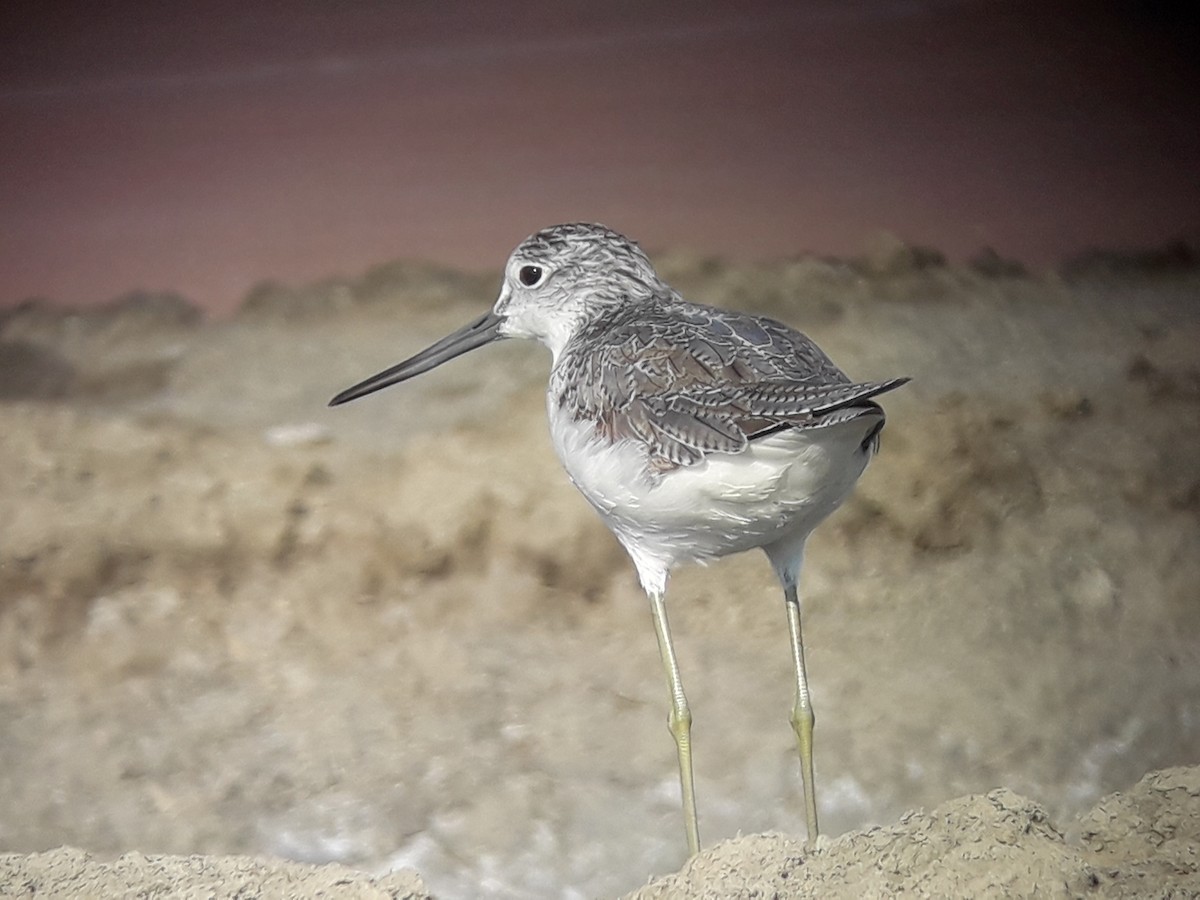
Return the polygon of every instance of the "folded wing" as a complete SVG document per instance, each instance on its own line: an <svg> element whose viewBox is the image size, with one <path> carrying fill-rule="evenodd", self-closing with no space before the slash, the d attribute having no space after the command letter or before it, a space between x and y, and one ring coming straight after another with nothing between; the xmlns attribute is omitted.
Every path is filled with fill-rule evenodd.
<svg viewBox="0 0 1200 900"><path fill-rule="evenodd" d="M853 384L807 336L772 319L688 304L655 308L633 307L625 318L605 320L603 332L583 330L563 352L551 380L560 405L595 424L600 434L612 441L636 439L650 447L651 466L660 471L699 463L708 453L739 453L753 440L789 428L822 428L864 415L882 416L882 410L870 399L906 383L906 378Z"/></svg>

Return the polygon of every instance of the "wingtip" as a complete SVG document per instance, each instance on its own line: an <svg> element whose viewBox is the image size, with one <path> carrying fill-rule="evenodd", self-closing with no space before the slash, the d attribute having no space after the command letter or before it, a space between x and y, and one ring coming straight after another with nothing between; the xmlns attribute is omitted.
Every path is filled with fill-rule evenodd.
<svg viewBox="0 0 1200 900"><path fill-rule="evenodd" d="M872 398L892 391L902 386L911 381L911 377L907 376L903 376L876 383L870 386L868 393L864 394L862 398Z"/></svg>

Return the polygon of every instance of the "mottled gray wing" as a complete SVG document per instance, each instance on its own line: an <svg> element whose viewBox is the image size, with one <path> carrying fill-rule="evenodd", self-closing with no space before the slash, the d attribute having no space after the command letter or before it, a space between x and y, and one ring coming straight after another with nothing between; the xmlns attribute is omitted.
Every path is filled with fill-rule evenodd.
<svg viewBox="0 0 1200 900"><path fill-rule="evenodd" d="M868 399L902 384L907 379L853 384L808 337L774 320L679 302L654 306L638 305L622 316L581 332L566 349L553 374L560 405L597 424L600 433L612 440L636 438L650 446L652 462L659 470L694 464L713 452L740 452L750 440L791 427L822 427L878 408Z"/></svg>

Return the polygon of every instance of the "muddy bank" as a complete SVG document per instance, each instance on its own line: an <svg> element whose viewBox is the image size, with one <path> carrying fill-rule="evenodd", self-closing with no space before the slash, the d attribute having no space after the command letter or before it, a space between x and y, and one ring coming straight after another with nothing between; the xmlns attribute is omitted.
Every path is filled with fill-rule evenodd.
<svg viewBox="0 0 1200 900"><path fill-rule="evenodd" d="M145 298L84 316L26 307L5 317L0 347L0 849L24 854L70 844L98 854L261 854L376 873L412 865L436 895L617 895L684 863L673 750L649 612L624 554L559 471L546 435L542 399L548 361L541 348L508 343L346 409L324 408L333 392L421 347L490 303L493 280L398 264L357 279L296 290L263 287L234 319L207 324L171 298ZM769 312L809 332L854 377L914 376L889 401L883 449L854 496L812 539L803 586L823 823L831 837L999 787L1036 799L1051 822L1067 823L1152 770L1196 763L1200 736L1200 368L1200 279L1188 266L1076 270L1068 277L946 265L911 248L889 247L859 264L809 259L745 268L678 255L662 258L661 270L692 299ZM750 555L677 574L667 598L692 706L702 834L710 846L743 832L803 833L790 726L790 676L783 608L767 563Z"/></svg>

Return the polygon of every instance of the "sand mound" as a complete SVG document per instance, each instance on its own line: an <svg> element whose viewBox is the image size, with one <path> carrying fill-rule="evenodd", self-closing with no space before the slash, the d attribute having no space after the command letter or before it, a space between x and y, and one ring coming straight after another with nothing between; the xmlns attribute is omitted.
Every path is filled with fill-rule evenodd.
<svg viewBox="0 0 1200 900"><path fill-rule="evenodd" d="M1129 791L1109 796L1064 831L1052 824L1044 808L1004 788L947 802L933 810L908 813L895 825L848 833L808 851L799 841L780 834L753 835L724 841L689 861L681 871L628 895L629 900L684 897L702 898L818 896L832 900L917 895L936 897L1097 897L1200 896L1200 768L1178 768L1150 774ZM0 889L37 897L120 896L224 897L270 896L416 900L430 896L416 873L405 870L374 878L338 865L314 866L246 857L152 856L130 853L108 862L69 847L43 853L0 856Z"/></svg>
<svg viewBox="0 0 1200 900"><path fill-rule="evenodd" d="M915 895L934 897L1131 897L1200 895L1200 768L1178 768L1150 774L1127 792L1110 795L1068 829L1076 836L1068 840L1039 805L1004 788L950 801L931 811L907 813L897 825L847 833L807 854L799 842L779 835L757 835L728 841L699 856L680 871L629 896L638 900L675 897L716 898L751 896L861 898Z"/></svg>

